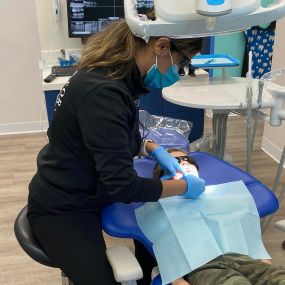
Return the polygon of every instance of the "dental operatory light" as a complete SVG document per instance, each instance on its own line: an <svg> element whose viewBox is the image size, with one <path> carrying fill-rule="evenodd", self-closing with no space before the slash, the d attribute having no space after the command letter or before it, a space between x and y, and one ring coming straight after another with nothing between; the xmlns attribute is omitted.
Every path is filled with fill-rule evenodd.
<svg viewBox="0 0 285 285"><path fill-rule="evenodd" d="M285 0L277 0L271 5L265 8L261 4L261 0L168 0L154 0L154 4L156 20L152 21L138 15L136 8L137 6L137 0L124 0L125 18L132 32L136 35L148 41L151 36L166 36L174 38L181 38L204 37L217 34L221 34L244 30L248 29L249 27L275 21L285 16Z"/></svg>

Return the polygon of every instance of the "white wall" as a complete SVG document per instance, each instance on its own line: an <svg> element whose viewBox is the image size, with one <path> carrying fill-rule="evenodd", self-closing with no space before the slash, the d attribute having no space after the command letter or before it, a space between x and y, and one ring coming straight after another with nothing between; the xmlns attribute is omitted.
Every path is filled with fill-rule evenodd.
<svg viewBox="0 0 285 285"><path fill-rule="evenodd" d="M264 135L262 143L262 149L266 152L276 160L279 161L285 144L285 120L280 127L273 127L266 123L264 131ZM284 57L285 49L285 18L277 22L276 39L274 49L274 54L273 58L272 69L285 68L285 55ZM284 80L284 86L285 84L285 78Z"/></svg>
<svg viewBox="0 0 285 285"><path fill-rule="evenodd" d="M45 56L48 51L48 59L54 56L50 50L58 51L63 48L67 50L81 50L82 47L80 39L72 39L68 38L66 0L60 0L61 10L61 15L59 20L56 24L52 6L52 0L0 0L0 60L1 64L0 75L0 134L36 131L41 130L40 118L43 97L42 86L42 77L38 62L42 59L41 50ZM46 111L44 108L42 125L45 129L47 125L46 118Z"/></svg>
<svg viewBox="0 0 285 285"><path fill-rule="evenodd" d="M27 0L0 0L0 60L1 64L0 73L0 134L6 133L26 131L39 130L40 128L39 122L42 98L41 87L41 80L39 72L38 64L40 57L40 43L36 20L35 1Z"/></svg>
<svg viewBox="0 0 285 285"><path fill-rule="evenodd" d="M68 36L67 13L66 0L60 0L60 18L57 23L54 13L52 4L52 0L35 0L36 6L38 25L39 32L40 36L41 48L42 51L54 50L67 49L81 49L82 47L80 39L76 38L69 38Z"/></svg>

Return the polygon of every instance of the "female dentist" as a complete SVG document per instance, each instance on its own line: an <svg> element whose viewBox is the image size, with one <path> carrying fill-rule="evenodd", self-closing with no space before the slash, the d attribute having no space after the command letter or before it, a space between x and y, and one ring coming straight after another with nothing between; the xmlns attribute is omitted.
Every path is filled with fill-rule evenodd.
<svg viewBox="0 0 285 285"><path fill-rule="evenodd" d="M105 205L116 202L130 203L140 201L145 202L156 201L160 198L183 194L187 198L197 198L204 190L204 180L195 177L188 176L178 181L166 181L138 177L133 165L133 157L139 154L150 155L172 176L180 170L178 162L161 147L150 141L142 142L139 131L139 121L136 101L141 95L149 92L145 86L161 88L174 84L179 78L177 65L181 67L189 63L189 59L201 49L201 39L185 39L175 40L164 37L153 38L147 43L132 34L125 20L120 20L103 31L92 36L87 43L78 66L78 70L60 92L57 98L52 121L47 132L49 141L39 153L37 160L37 172L29 184L28 217L33 232L47 254L75 285L111 285L116 283L105 253L106 247L104 242L100 220L100 211Z"/></svg>

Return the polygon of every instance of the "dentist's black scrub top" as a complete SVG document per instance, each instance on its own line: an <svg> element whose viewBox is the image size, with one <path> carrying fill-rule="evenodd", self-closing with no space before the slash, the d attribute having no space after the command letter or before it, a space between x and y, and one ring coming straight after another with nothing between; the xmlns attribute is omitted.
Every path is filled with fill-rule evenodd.
<svg viewBox="0 0 285 285"><path fill-rule="evenodd" d="M57 98L52 121L48 130L49 143L43 147L38 156L37 161L38 169L29 186L30 197L51 213L62 213L68 211L81 211L100 210L104 205L115 202L157 201L160 197L162 192L162 182L157 179L149 179L138 177L133 167L133 157L138 154L141 144L139 129L138 111L135 102L140 95L149 92L143 85L138 67L134 64L132 72L128 79L114 80L109 77L106 69L99 69L91 71L85 70L79 70L62 89Z"/></svg>

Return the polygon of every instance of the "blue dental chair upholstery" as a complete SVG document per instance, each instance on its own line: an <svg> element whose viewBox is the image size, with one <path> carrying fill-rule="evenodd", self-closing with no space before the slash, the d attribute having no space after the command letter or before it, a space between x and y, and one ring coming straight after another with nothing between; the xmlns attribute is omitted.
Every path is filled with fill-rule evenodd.
<svg viewBox="0 0 285 285"><path fill-rule="evenodd" d="M244 171L207 153L195 152L190 155L195 158L200 168L199 173L201 178L205 179L207 185L219 184L233 181L242 180L245 184L253 197L257 207L260 217L264 217L277 211L279 206L278 200L270 189L255 178ZM142 203L135 203L129 204L115 203L115 204L105 207L101 216L102 225L105 232L114 237L127 238L132 238L139 241L144 244L144 245L153 256L152 245L143 234L137 225L134 210L142 205ZM152 177L155 163L154 161L146 159L139 159L134 161L135 168L139 176L144 177ZM161 280L159 275L153 280L152 285L161 285Z"/></svg>

